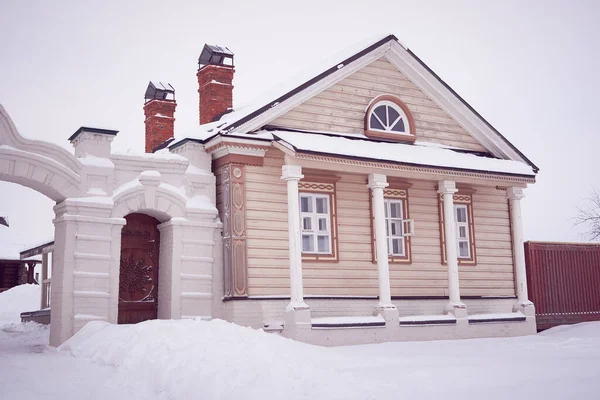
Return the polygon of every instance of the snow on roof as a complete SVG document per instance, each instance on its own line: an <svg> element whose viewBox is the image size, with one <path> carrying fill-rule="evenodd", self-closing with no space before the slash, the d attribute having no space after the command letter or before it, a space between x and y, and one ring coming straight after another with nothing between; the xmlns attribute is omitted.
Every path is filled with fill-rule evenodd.
<svg viewBox="0 0 600 400"><path fill-rule="evenodd" d="M329 136L286 131L272 131L271 133L278 139L288 144L295 150L299 152L309 152L354 157L370 160L384 161L449 168L520 175L535 176L531 166L518 161L497 159L458 152L448 149L398 143L380 142Z"/></svg>

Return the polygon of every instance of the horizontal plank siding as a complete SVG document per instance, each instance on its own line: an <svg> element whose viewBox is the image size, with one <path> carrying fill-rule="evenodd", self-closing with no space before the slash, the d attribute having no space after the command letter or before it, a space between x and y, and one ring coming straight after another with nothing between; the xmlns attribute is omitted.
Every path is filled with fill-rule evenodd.
<svg viewBox="0 0 600 400"><path fill-rule="evenodd" d="M487 151L483 147L443 110L391 64L384 59L380 59L363 68L331 87L294 108L272 122L272 125L290 128L360 134L364 132L364 120L365 112L370 102L374 97L385 94L395 95L407 105L414 119L417 139L477 151Z"/></svg>
<svg viewBox="0 0 600 400"><path fill-rule="evenodd" d="M286 183L280 179L283 156L277 149L267 151L264 166L246 166L246 201L248 273L248 291L250 296L289 295L289 260L287 222L287 202ZM366 185L366 175L339 173L340 180L336 184L338 226L339 262L303 262L303 282L306 295L378 296L377 266L372 262L371 229L371 216L369 206L369 191ZM514 282L511 241L507 201L504 192L493 188L477 187L473 198L478 266L460 266L461 293L466 296L514 296ZM409 191L409 215L415 222L415 234L412 238L412 264L390 264L392 296L448 296L447 268L441 261L437 182L414 181Z"/></svg>

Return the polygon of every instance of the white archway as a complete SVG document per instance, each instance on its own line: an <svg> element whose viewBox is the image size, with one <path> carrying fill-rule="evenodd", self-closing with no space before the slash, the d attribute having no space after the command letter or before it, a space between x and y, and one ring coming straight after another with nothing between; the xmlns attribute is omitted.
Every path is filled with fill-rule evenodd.
<svg viewBox="0 0 600 400"><path fill-rule="evenodd" d="M45 195L58 203L70 197L78 197L81 193L81 170L82 166L78 159L63 148L51 143L26 139L20 135L5 109L0 104L0 180L19 184L33 189Z"/></svg>

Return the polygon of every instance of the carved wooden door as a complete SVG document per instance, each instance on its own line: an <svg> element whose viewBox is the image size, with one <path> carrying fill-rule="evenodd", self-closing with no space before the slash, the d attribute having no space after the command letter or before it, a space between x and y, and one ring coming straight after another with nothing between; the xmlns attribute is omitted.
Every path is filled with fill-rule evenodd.
<svg viewBox="0 0 600 400"><path fill-rule="evenodd" d="M160 238L156 219L147 215L134 213L125 217L126 225L122 228L121 239L121 249L119 287L118 324L131 324L157 318L158 296L158 283L159 251Z"/></svg>

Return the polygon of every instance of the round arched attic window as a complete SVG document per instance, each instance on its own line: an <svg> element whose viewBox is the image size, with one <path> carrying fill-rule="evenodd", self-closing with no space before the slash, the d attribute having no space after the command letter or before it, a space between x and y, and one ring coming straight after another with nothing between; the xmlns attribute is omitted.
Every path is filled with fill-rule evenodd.
<svg viewBox="0 0 600 400"><path fill-rule="evenodd" d="M378 97L373 100L367 110L365 117L365 135L369 137L381 138L400 141L414 142L416 138L414 122L410 113L406 105L397 98L389 95L384 95Z"/></svg>

